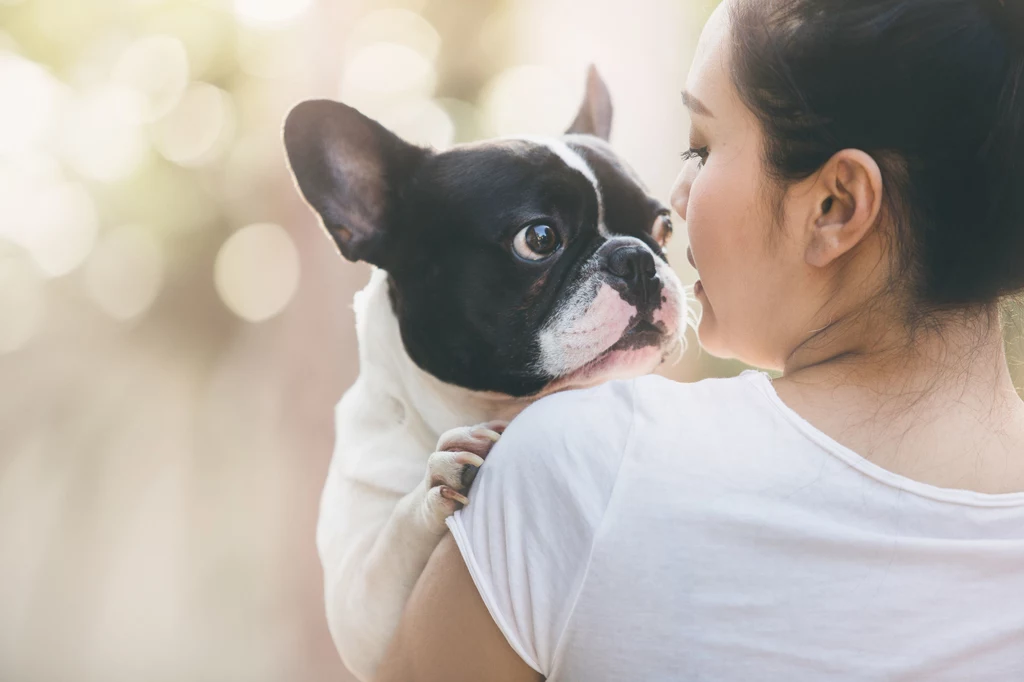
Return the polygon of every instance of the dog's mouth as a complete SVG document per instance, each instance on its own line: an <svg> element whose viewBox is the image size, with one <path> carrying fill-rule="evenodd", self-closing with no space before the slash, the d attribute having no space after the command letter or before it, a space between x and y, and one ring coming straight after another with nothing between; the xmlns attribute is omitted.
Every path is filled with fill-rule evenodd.
<svg viewBox="0 0 1024 682"><path fill-rule="evenodd" d="M634 350L650 346L661 346L666 335L665 324L657 323L647 319L639 318L630 324L617 342L601 355L614 351L625 350Z"/></svg>
<svg viewBox="0 0 1024 682"><path fill-rule="evenodd" d="M582 366L556 379L543 390L540 395L545 395L568 389L584 388L617 378L627 378L644 374L653 370L674 345L670 343L669 334L662 323L639 317L632 321L617 341Z"/></svg>

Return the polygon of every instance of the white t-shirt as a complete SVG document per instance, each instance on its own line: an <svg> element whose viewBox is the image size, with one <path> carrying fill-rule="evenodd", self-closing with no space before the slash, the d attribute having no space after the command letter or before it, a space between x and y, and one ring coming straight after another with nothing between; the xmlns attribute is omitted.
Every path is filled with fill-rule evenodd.
<svg viewBox="0 0 1024 682"><path fill-rule="evenodd" d="M672 680L719 682L882 681L1024 682L1024 494L990 495L927 486L883 470L821 433L780 401L765 374L750 371L737 378L681 385L655 376L552 396L532 405L509 428L477 476L469 505L448 522L487 608L517 654L550 680L578 682Z"/></svg>

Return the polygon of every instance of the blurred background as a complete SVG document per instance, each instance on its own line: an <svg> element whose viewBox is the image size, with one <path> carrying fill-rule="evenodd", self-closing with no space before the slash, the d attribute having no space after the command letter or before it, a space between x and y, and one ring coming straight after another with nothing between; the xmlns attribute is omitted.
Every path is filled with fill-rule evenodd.
<svg viewBox="0 0 1024 682"><path fill-rule="evenodd" d="M367 266L344 263L294 190L284 163L279 129L287 109L301 99L327 97L351 103L411 140L439 148L499 134L559 134L572 119L582 95L586 65L595 62L611 88L616 110L612 142L663 201L681 164L689 124L679 96L699 31L715 0L66 0L0 0L0 681L9 682L209 680L282 681L348 680L326 631L314 537L319 493L333 445L332 407L357 374L351 298L369 277ZM738 373L743 366L710 358L693 343L682 361L662 371L681 380ZM684 282L693 282L681 223L669 253Z"/></svg>

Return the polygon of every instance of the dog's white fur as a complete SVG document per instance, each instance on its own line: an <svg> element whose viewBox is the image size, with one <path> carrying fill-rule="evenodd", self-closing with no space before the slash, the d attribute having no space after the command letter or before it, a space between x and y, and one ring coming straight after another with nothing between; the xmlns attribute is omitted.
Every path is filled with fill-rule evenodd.
<svg viewBox="0 0 1024 682"><path fill-rule="evenodd" d="M317 543L324 569L328 625L345 664L362 680L372 679L414 585L445 530L446 511L442 502L433 498L427 475L429 455L434 452L440 435L454 428L497 419L510 420L531 401L471 391L442 382L416 366L406 353L388 295L387 273L375 270L367 287L356 295L354 304L360 356L360 376L338 405L336 413L336 445L321 502Z"/></svg>

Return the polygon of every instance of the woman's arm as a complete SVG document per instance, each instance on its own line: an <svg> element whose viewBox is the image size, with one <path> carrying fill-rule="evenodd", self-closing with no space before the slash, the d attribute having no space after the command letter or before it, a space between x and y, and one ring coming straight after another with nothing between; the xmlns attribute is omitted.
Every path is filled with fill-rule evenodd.
<svg viewBox="0 0 1024 682"><path fill-rule="evenodd" d="M378 672L378 682L538 682L544 678L527 665L513 650L493 620L479 594L456 544L451 535L447 535L432 555L411 596L398 629L390 645Z"/></svg>
<svg viewBox="0 0 1024 682"><path fill-rule="evenodd" d="M598 531L610 502L633 429L636 382L614 382L589 390L565 392L540 399L515 419L492 449L473 484L470 504L447 520L450 531L432 555L414 590L378 675L378 682L538 682L558 669L567 631L583 588Z"/></svg>

